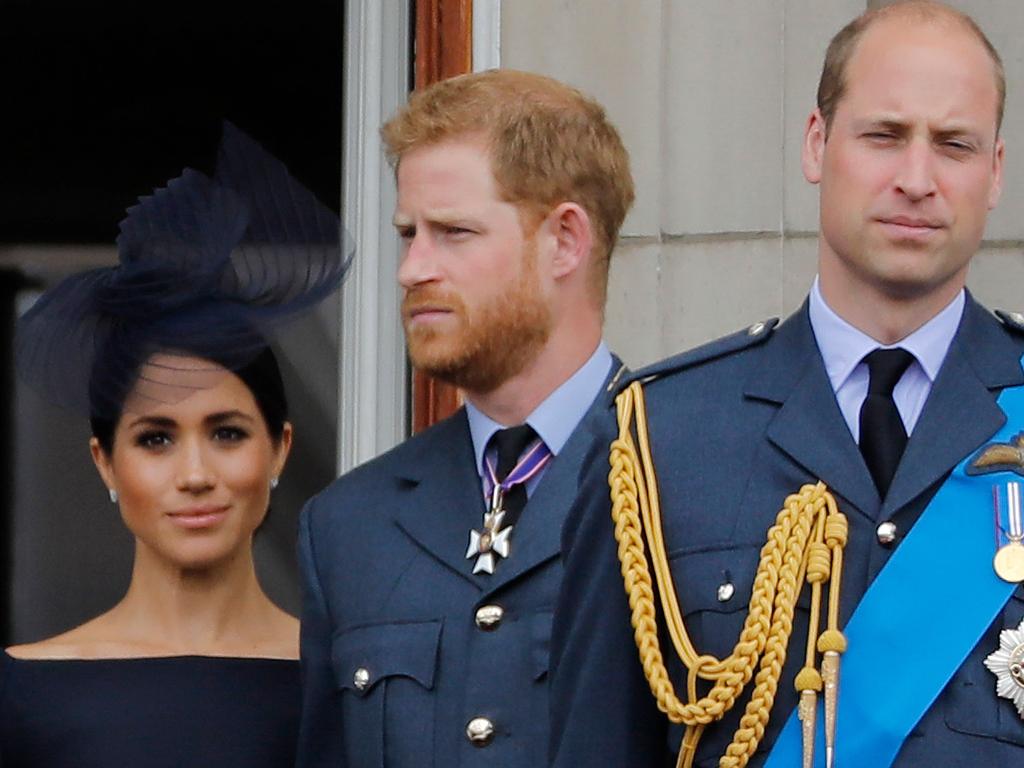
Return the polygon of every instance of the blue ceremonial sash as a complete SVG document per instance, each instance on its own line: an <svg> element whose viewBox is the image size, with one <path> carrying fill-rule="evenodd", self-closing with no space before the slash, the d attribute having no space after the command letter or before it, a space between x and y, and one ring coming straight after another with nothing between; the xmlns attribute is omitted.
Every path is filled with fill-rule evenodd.
<svg viewBox="0 0 1024 768"><path fill-rule="evenodd" d="M866 592L844 630L849 645L841 660L835 759L835 768L883 768L893 763L907 735L925 713L1018 587L999 578L993 569L996 535L992 512L993 488L1007 481L1007 472L970 476L964 472L973 455L959 463ZM800 722L794 710L770 754L765 768L795 768L801 764L802 748ZM1005 388L996 401L1009 419L991 440L1007 443L1024 427L1024 387ZM825 765L823 718L820 700L814 766ZM898 663L880 664L883 659L899 659ZM942 628L933 641L935 626ZM954 618L949 606L957 607Z"/></svg>

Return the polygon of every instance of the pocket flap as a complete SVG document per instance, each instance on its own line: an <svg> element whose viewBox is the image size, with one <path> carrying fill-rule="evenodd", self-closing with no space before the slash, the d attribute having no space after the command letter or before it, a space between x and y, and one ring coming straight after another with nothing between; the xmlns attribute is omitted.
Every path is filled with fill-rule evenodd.
<svg viewBox="0 0 1024 768"><path fill-rule="evenodd" d="M732 545L689 552L674 552L670 558L670 566L684 616L700 611L711 611L719 613L730 613L747 608L751 596L753 582L759 560L760 547Z"/></svg>
<svg viewBox="0 0 1024 768"><path fill-rule="evenodd" d="M350 690L360 697L368 694L380 680L390 677L401 676L410 678L428 690L433 688L442 626L442 621L400 623L368 625L346 630L334 638L332 646L332 662L338 688Z"/></svg>

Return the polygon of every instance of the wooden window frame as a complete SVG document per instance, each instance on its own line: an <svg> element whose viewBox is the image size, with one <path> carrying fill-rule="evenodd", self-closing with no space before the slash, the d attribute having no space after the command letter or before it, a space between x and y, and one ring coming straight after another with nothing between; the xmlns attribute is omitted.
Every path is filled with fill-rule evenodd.
<svg viewBox="0 0 1024 768"><path fill-rule="evenodd" d="M415 53L415 88L421 88L447 78L472 71L473 67L473 0L415 0L415 13L416 44ZM455 412L461 406L462 398L457 388L433 378L422 372L414 369L412 380L412 431L418 432L438 422Z"/></svg>

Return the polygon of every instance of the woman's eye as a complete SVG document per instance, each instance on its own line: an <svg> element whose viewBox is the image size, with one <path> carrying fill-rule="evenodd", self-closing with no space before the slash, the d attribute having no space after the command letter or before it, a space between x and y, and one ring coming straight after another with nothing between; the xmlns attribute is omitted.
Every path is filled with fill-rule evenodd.
<svg viewBox="0 0 1024 768"><path fill-rule="evenodd" d="M221 442L228 442L232 443L242 441L248 437L248 433L241 428L228 426L223 426L217 428L214 432L214 439Z"/></svg>
<svg viewBox="0 0 1024 768"><path fill-rule="evenodd" d="M165 448L171 444L171 437L167 432L151 431L149 432L144 432L138 435L135 440L135 444L143 448L154 450Z"/></svg>

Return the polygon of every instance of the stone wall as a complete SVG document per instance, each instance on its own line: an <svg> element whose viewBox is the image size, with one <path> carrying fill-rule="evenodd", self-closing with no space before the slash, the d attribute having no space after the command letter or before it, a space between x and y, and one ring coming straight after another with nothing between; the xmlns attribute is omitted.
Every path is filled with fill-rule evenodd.
<svg viewBox="0 0 1024 768"><path fill-rule="evenodd" d="M613 261L606 334L612 346L632 365L643 364L770 316L785 315L799 306L816 270L817 190L802 178L799 152L828 40L845 23L870 4L864 0L504 0L501 15L501 65L537 71L562 79L595 96L606 106L630 150L639 194ZM964 0L955 4L974 15L1003 56L1010 87L1003 135L1008 143L1003 200L990 219L986 241L973 266L969 283L976 296L991 307L1024 310L1024 107L1016 97L1024 84L1024 4L1018 0Z"/></svg>

